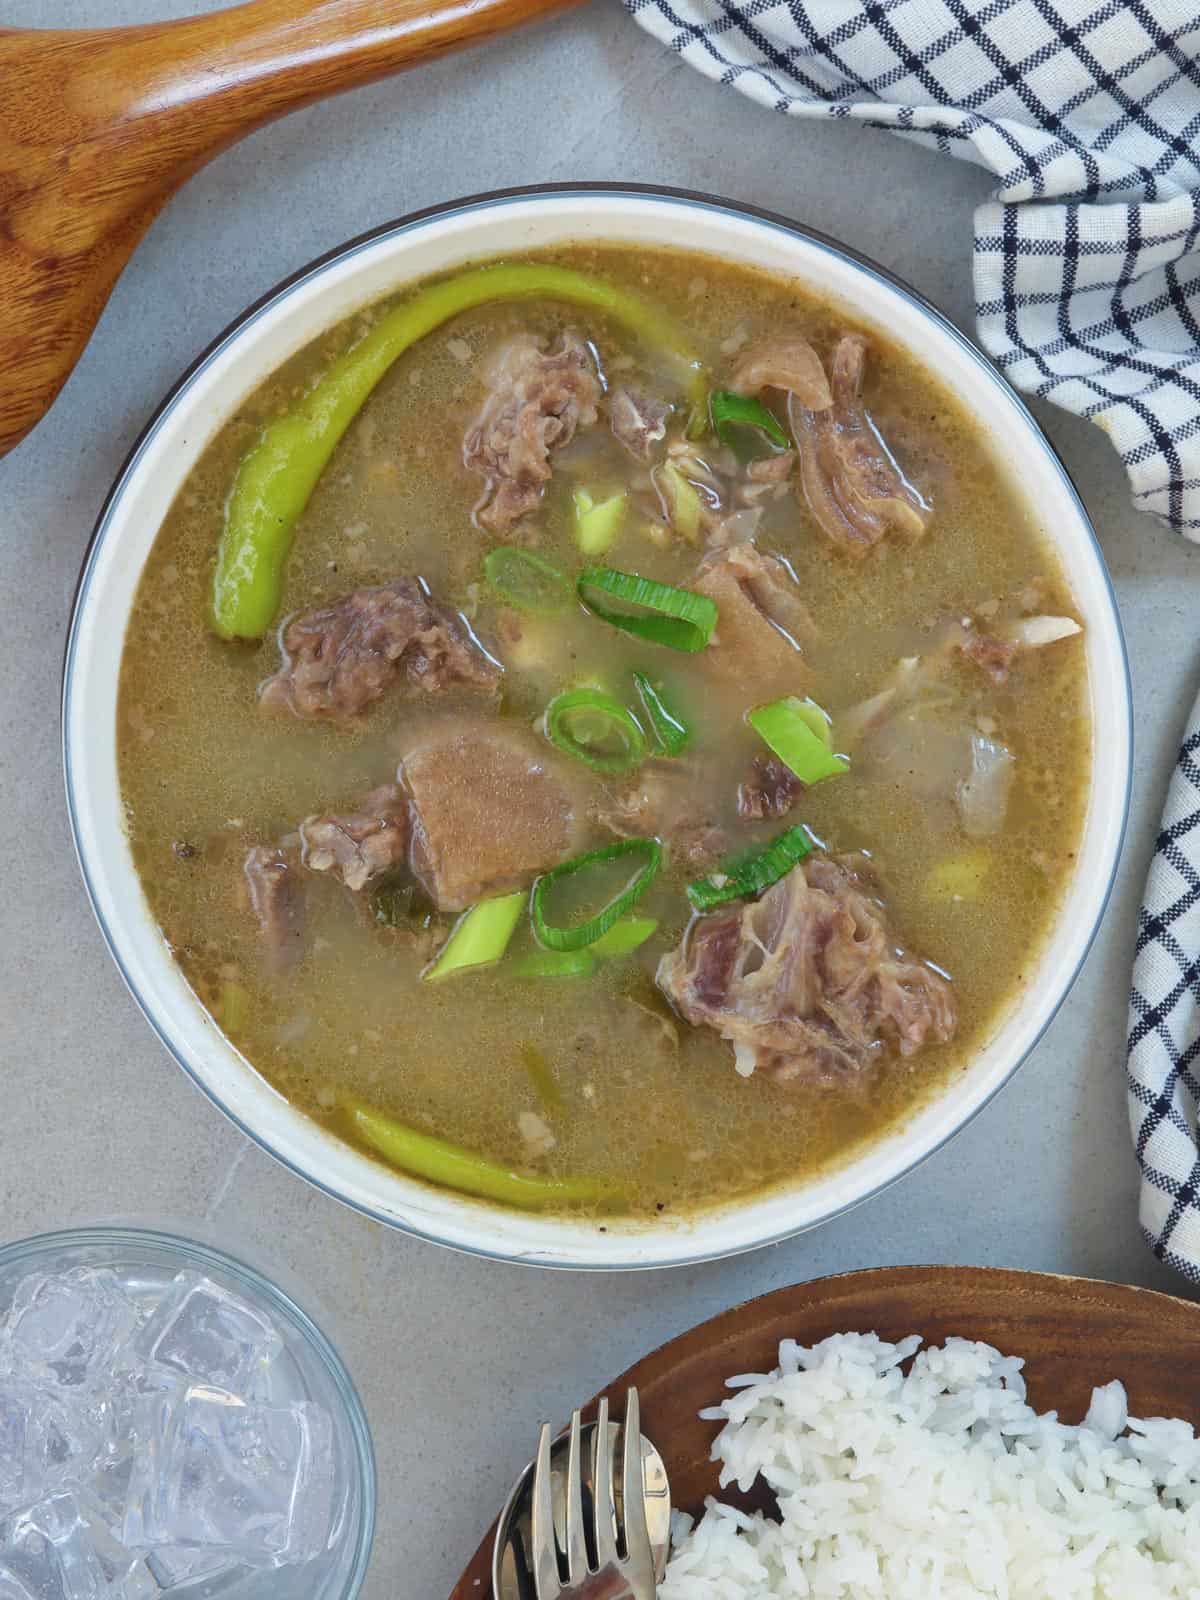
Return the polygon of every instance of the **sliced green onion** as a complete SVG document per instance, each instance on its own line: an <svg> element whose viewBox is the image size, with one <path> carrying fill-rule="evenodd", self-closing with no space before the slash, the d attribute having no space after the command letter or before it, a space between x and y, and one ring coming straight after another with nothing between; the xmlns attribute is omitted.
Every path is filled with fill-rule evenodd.
<svg viewBox="0 0 1200 1600"><path fill-rule="evenodd" d="M585 1178L535 1178L506 1168L465 1149L401 1123L368 1106L352 1102L344 1108L352 1128L359 1138L396 1168L436 1185L526 1209L538 1209L555 1204L595 1202L611 1191L602 1181Z"/></svg>
<svg viewBox="0 0 1200 1600"><path fill-rule="evenodd" d="M605 554L619 533L624 519L628 501L627 493L620 492L599 503L588 489L579 486L573 492L573 499L576 542L584 555L594 558Z"/></svg>
<svg viewBox="0 0 1200 1600"><path fill-rule="evenodd" d="M712 392L709 399L709 410L714 431L721 442L734 451L740 461L744 462L767 453L766 442L780 450L789 448L791 441L778 419L759 399L725 390Z"/></svg>
<svg viewBox="0 0 1200 1600"><path fill-rule="evenodd" d="M541 1049L531 1041L525 1040L519 1047L522 1060L540 1102L547 1111L552 1113L562 1109L562 1095L550 1065Z"/></svg>
<svg viewBox="0 0 1200 1600"><path fill-rule="evenodd" d="M691 731L686 723L668 704L651 680L641 671L633 671L633 678L649 723L657 741L664 752L671 757L680 754L690 741Z"/></svg>
<svg viewBox="0 0 1200 1600"><path fill-rule="evenodd" d="M675 463L668 461L655 468L652 473L652 481L659 495L663 511L673 530L691 543L699 543L703 504L698 490Z"/></svg>
<svg viewBox="0 0 1200 1600"><path fill-rule="evenodd" d="M633 916L623 918L612 925L608 931L590 945L585 953L592 957L604 959L616 958L630 954L647 941L657 930L659 924L657 919L644 916Z"/></svg>
<svg viewBox="0 0 1200 1600"><path fill-rule="evenodd" d="M762 851L728 865L725 869L688 884L686 892L693 906L703 912L734 899L756 896L783 877L813 849L812 839L805 828L797 826L787 829Z"/></svg>
<svg viewBox="0 0 1200 1600"><path fill-rule="evenodd" d="M249 1021L252 1008L250 992L243 984L233 980L226 980L221 983L217 1008L217 1019L226 1033L239 1033Z"/></svg>
<svg viewBox="0 0 1200 1600"><path fill-rule="evenodd" d="M585 607L603 620L627 633L681 651L693 653L705 648L717 621L717 606L709 597L611 568L589 568L579 575L576 587L579 598ZM614 609L607 603L609 599L621 602L633 610Z"/></svg>
<svg viewBox="0 0 1200 1600"><path fill-rule="evenodd" d="M488 554L484 564L485 574L489 583L504 600L521 610L544 615L560 613L569 609L573 600L570 580L554 565L528 550L513 546L499 546Z"/></svg>
<svg viewBox="0 0 1200 1600"><path fill-rule="evenodd" d="M591 950L539 950L521 958L514 963L512 969L515 976L523 978L567 977L582 977L590 975L595 969L595 961Z"/></svg>
<svg viewBox="0 0 1200 1600"><path fill-rule="evenodd" d="M822 742L828 751L833 749L833 735L832 718L820 705L808 697L802 700L795 698L795 713Z"/></svg>
<svg viewBox="0 0 1200 1600"><path fill-rule="evenodd" d="M645 894L659 871L662 859L662 847L657 839L639 838L619 841L563 863L538 878L534 884L531 900L532 923L537 940L546 950L573 951L590 946L604 935ZM640 857L643 863L632 880L599 911L585 921L574 926L560 927L549 924L546 919L546 902L552 888L591 868L626 856Z"/></svg>
<svg viewBox="0 0 1200 1600"><path fill-rule="evenodd" d="M503 956L525 906L527 897L524 890L507 895L478 902L459 918L437 957L421 974L426 981L440 980L459 970L496 962Z"/></svg>
<svg viewBox="0 0 1200 1600"><path fill-rule="evenodd" d="M544 714L544 726L547 737L559 748L597 771L614 776L629 773L641 763L646 753L646 737L633 714L611 696L596 688L581 687L560 693L549 703Z"/></svg>
<svg viewBox="0 0 1200 1600"><path fill-rule="evenodd" d="M805 783L810 785L850 770L847 758L833 752L830 747L832 736L827 740L813 728L813 712L821 709L795 696L786 697L748 712L747 720L777 757Z"/></svg>

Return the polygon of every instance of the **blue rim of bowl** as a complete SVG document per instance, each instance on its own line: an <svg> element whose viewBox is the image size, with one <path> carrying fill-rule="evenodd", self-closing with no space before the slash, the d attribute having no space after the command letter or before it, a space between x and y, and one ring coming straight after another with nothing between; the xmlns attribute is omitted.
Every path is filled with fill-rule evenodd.
<svg viewBox="0 0 1200 1600"><path fill-rule="evenodd" d="M222 1248L186 1236L149 1227L100 1223L53 1230L0 1245L0 1273L40 1254L97 1247L161 1250L173 1257L207 1265L247 1285L256 1294L270 1301L289 1323L295 1326L328 1372L343 1405L358 1468L360 1505L355 1556L337 1600L357 1600L367 1573L373 1548L377 1505L377 1471L373 1443L365 1408L350 1372L329 1337L300 1304L276 1280Z"/></svg>
<svg viewBox="0 0 1200 1600"><path fill-rule="evenodd" d="M1013 1078L1045 1035L1071 991L1093 945L1111 897L1127 831L1133 779L1133 707L1128 651L1111 575L1088 513L1064 462L1019 394L967 336L915 288L871 259L815 229L764 209L695 191L628 183L568 183L535 185L491 191L422 209L363 233L306 264L255 301L202 352L167 393L136 440L105 499L90 538L73 601L63 669L62 738L67 810L74 848L94 916L123 981L157 1038L196 1087L249 1139L291 1173L359 1213L411 1237L483 1259L562 1270L602 1272L668 1269L731 1257L778 1244L854 1210L908 1176L963 1131ZM176 404L200 374L260 316L332 266L388 239L400 237L431 221L541 199L586 199L599 196L649 202L664 201L706 212L746 219L804 242L849 263L914 306L956 344L1020 416L1049 459L1088 534L1106 590L1120 651L1129 755L1115 849L1107 883L1073 972L1030 1044L1003 1077L950 1132L870 1190L814 1219L749 1243L642 1262L595 1262L543 1257L538 1253L508 1251L450 1239L357 1201L293 1163L231 1111L170 1040L131 979L113 933L103 917L81 845L70 754L70 701L78 626L95 562L115 507L141 457Z"/></svg>

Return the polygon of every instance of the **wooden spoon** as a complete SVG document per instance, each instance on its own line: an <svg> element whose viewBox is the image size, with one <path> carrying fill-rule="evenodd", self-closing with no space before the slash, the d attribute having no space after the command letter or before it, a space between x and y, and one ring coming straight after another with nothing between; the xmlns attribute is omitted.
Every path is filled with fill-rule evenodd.
<svg viewBox="0 0 1200 1600"><path fill-rule="evenodd" d="M227 10L164 24L98 30L0 30L0 456L16 445L47 411L77 361L124 265L153 218L176 189L212 157L256 128L288 112L576 3L570 0L256 0Z"/></svg>

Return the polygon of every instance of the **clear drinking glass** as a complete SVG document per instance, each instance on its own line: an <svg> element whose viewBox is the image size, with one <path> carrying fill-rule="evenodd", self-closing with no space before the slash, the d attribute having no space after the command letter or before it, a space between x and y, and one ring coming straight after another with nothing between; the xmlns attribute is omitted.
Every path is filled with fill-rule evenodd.
<svg viewBox="0 0 1200 1600"><path fill-rule="evenodd" d="M169 1232L139 1226L99 1225L43 1234L0 1248L0 1321L6 1316L19 1282L33 1274L57 1275L75 1267L108 1268L116 1274L126 1295L147 1307L158 1301L176 1274L184 1270L200 1274L239 1297L271 1324L282 1342L282 1352L270 1363L265 1391L255 1396L267 1405L283 1407L308 1401L317 1403L331 1419L335 1515L329 1547L313 1559L293 1566L269 1568L240 1576L230 1600L356 1600L366 1572L373 1538L376 1492L374 1455L366 1416L352 1380L330 1341L295 1299L253 1267L212 1246ZM215 1600L222 1589L218 1581L209 1591Z"/></svg>

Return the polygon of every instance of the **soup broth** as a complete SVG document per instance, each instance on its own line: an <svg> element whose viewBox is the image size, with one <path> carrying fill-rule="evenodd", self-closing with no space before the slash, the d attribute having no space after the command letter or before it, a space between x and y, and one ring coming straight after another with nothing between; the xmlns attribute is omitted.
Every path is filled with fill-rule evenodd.
<svg viewBox="0 0 1200 1600"><path fill-rule="evenodd" d="M379 306L328 332L257 390L208 445L165 521L143 575L124 650L119 705L120 770L132 850L151 909L192 987L251 1065L308 1115L361 1144L346 1108L361 1104L520 1174L600 1180L578 1204L599 1214L688 1213L809 1177L879 1137L963 1069L1017 995L1057 910L1081 834L1089 761L1086 670L1069 592L1035 518L970 419L914 357L866 330L866 449L885 451L924 531L905 530L906 509L864 557L839 545L821 524L800 462L764 487L709 428L691 444L678 371L604 312L537 296L477 306L437 327L392 364L344 435L300 517L284 577L283 619L408 576L464 623L461 636L503 667L497 696L457 683L434 695L402 677L356 715L307 717L260 703L260 686L280 670L280 639L223 640L207 624L214 561L238 464L270 421L299 404L319 375L387 312ZM631 913L658 923L644 943L577 976L523 976L542 950L523 912L501 960L424 978L462 908L431 895L429 862L392 866L357 890L300 860L295 830L306 817L361 810L364 795L401 777L399 806L421 806L413 756L453 729L495 730L548 766L569 799L572 857L630 835L664 840L664 865ZM802 827L816 844L808 861L844 861L871 903L886 906L886 939L945 976L955 1025L943 1041L936 1024L905 1054L902 1024L885 1024L851 1067L805 1045L796 1060L684 1015L711 1003L655 983L660 961L696 931L686 888ZM715 647L688 654L628 633L575 602L555 615L519 610L487 580L485 558L500 546L532 551L573 583L583 567L605 567L685 590L747 547L792 586L812 625L775 628L763 650L737 639L718 583ZM687 330L717 389L757 348L802 335L828 369L853 320L788 281L700 256L611 246L534 257L649 296ZM506 530L488 530L481 475L464 462L464 446L495 384L496 348L521 338L550 353L578 334L602 390L596 418L553 446L537 503ZM832 718L832 744L849 769L802 787L782 813L758 792L781 778L747 711L790 695L809 697ZM579 686L616 701L635 718L647 750L633 772L609 776L553 747L544 714L555 695ZM303 885L303 923L290 964L270 958L243 866L255 847ZM663 435L639 458L614 435L609 414L625 384L673 404ZM632 858L564 884L546 901L568 926L628 882ZM619 531L595 557L580 549L580 490L596 505L625 494ZM643 673L691 737L680 755L659 751L633 674ZM826 425L774 384L757 391L781 429ZM671 460L703 510L702 527L672 497ZM656 785L685 796L682 818L655 810ZM750 429L759 461L779 460L770 437Z"/></svg>

